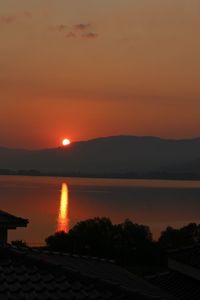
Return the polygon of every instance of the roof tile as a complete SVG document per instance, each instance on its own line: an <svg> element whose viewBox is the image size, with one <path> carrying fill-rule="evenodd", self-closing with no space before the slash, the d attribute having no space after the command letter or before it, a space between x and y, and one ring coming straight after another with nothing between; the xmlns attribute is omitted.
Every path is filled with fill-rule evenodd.
<svg viewBox="0 0 200 300"><path fill-rule="evenodd" d="M31 299L38 300L58 300L62 299L71 300L151 300L152 297L129 291L120 287L119 285L110 283L96 278L90 277L75 271L62 267L57 264L50 263L44 260L28 255L22 251L21 253L15 249L7 248L4 253L0 252L0 300L14 300L18 299L31 300Z"/></svg>

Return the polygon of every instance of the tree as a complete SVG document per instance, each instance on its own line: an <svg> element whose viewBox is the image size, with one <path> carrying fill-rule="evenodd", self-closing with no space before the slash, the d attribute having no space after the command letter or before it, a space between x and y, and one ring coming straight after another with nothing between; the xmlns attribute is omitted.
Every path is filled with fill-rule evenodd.
<svg viewBox="0 0 200 300"><path fill-rule="evenodd" d="M113 225L109 218L95 218L79 222L68 232L70 233L59 232L47 238L46 241L48 247L54 250L64 251L93 256L112 258L122 264L133 264L139 260L153 260L149 257L146 249L150 249L153 244L152 237L149 227L142 225L136 224L127 219L122 223L117 225Z"/></svg>
<svg viewBox="0 0 200 300"><path fill-rule="evenodd" d="M160 237L159 239L159 243L165 248L175 248L193 245L200 240L200 226L195 223L191 223L179 229L175 229L172 227L167 227L165 231L162 232Z"/></svg>

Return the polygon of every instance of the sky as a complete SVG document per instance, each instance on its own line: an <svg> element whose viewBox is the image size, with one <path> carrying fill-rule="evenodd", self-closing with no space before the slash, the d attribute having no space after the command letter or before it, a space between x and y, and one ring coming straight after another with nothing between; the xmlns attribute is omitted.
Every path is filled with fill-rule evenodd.
<svg viewBox="0 0 200 300"><path fill-rule="evenodd" d="M200 0L5 0L0 0L0 145L18 148L41 148L58 146L63 138L67 137L74 141L121 134L142 135L150 135L168 138L184 138L200 136Z"/></svg>

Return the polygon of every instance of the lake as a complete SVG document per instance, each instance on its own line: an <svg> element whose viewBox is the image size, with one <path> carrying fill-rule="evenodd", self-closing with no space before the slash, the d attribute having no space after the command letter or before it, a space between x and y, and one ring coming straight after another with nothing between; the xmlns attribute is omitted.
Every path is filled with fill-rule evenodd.
<svg viewBox="0 0 200 300"><path fill-rule="evenodd" d="M200 181L176 181L154 180L95 179L77 178L33 177L13 176L0 176L0 209L21 217L29 219L29 224L27 228L21 228L9 231L9 240L21 239L26 241L30 245L40 245L44 244L45 238L59 229L68 229L81 220L96 217L109 217L115 223L119 223L128 218L135 222L142 224L149 225L155 239L159 237L160 233L168 224L177 228L190 222L195 222L200 223Z"/></svg>

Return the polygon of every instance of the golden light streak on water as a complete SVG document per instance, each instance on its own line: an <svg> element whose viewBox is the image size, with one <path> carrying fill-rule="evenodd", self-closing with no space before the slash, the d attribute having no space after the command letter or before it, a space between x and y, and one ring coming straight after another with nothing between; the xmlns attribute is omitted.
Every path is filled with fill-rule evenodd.
<svg viewBox="0 0 200 300"><path fill-rule="evenodd" d="M68 232L69 230L69 219L68 215L69 211L68 212L69 206L68 188L68 187L66 183L62 183L61 195L60 202L59 212L57 226L57 231L61 231Z"/></svg>

